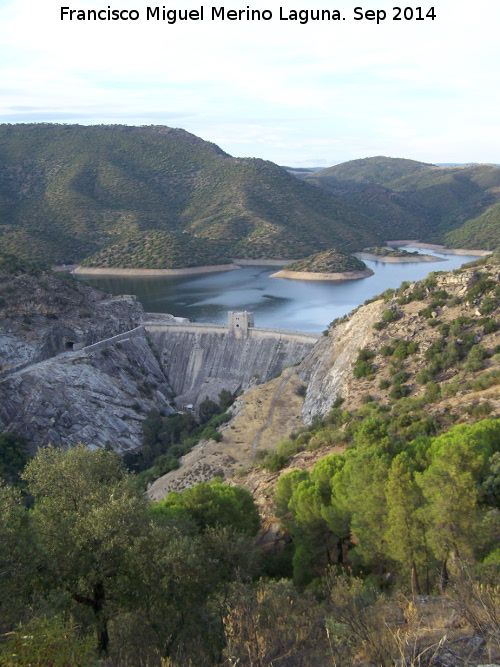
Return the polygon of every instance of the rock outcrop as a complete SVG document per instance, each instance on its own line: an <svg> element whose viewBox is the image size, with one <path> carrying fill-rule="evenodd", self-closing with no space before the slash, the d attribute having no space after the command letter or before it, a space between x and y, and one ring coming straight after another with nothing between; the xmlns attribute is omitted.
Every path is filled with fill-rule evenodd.
<svg viewBox="0 0 500 667"><path fill-rule="evenodd" d="M104 292L97 290L66 275L57 274L50 271L29 272L24 270L4 271L0 270L1 296L0 301L0 371L12 370L50 358L63 352L85 346L135 328L140 324L143 313L142 307L134 296L112 297Z"/></svg>
<svg viewBox="0 0 500 667"><path fill-rule="evenodd" d="M301 364L298 374L301 380L308 383L308 387L302 413L305 424L310 424L315 416L323 416L330 410L337 397L347 398L350 391L353 366L357 358L359 349L365 347L373 338L373 324L381 319L382 313L387 306L380 300L359 309L348 319L331 328L328 333L311 351Z"/></svg>
<svg viewBox="0 0 500 667"><path fill-rule="evenodd" d="M48 444L70 446L80 443L93 447L111 446L119 454L142 447L142 433L141 424L148 412L154 408L166 413L173 412L168 401L171 391L142 331L113 343L98 345L76 352L64 353L9 375L0 382L0 431L10 431L25 437L31 452L36 452L37 448Z"/></svg>

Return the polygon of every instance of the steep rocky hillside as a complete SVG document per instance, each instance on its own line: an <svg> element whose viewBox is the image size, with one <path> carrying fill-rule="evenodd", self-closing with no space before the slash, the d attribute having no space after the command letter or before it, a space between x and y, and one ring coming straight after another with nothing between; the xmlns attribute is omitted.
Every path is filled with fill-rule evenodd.
<svg viewBox="0 0 500 667"><path fill-rule="evenodd" d="M148 344L146 337L141 335L123 339L100 349L85 348L82 352L70 352L61 354L0 379L0 432L7 431L24 437L31 452L35 453L39 447L50 444L68 447L82 443L92 448L109 446L120 454L140 449L143 444L142 422L150 411L155 409L167 414L173 412L169 402L171 390Z"/></svg>
<svg viewBox="0 0 500 667"><path fill-rule="evenodd" d="M272 163L257 159L234 159L216 146L182 130L163 127L91 126L35 124L31 125L0 125L0 248L28 259L59 263L76 263L104 250L89 261L93 266L104 260L108 266L141 267L147 264L148 255L163 254L162 268L190 265L193 261L192 245L197 245L196 263L215 263L228 253L238 257L272 257L299 258L334 245L342 250L358 250L381 239L371 231L367 220L343 202L299 181L284 169ZM167 233L186 236L187 240L177 242Z"/></svg>
<svg viewBox="0 0 500 667"><path fill-rule="evenodd" d="M455 423L471 424L486 417L500 417L500 264L497 257L489 257L456 271L435 273L419 283L404 283L397 291L389 290L380 297L375 297L348 316L332 323L328 331L299 366L284 372L282 382L296 402L290 413L291 399L276 403L271 414L268 408L261 417L254 408L264 404L266 387L273 396L279 385L263 385L242 397L233 421L226 425L217 450L224 457L226 441L230 446L232 461L226 473L248 465L231 479L231 483L247 486L257 498L263 515L268 518L270 534L280 533L270 502L280 475L292 469L310 470L322 457L348 448L356 431L368 418L385 420L392 434L405 442L422 435L435 435L446 431ZM265 426L265 436L253 453L258 459L249 466L249 457L256 430ZM211 442L203 451L193 450L200 471L200 461L212 455ZM157 483L166 493L171 487L168 475ZM175 472L176 480L189 473L189 464ZM278 453L265 459L258 458L260 449ZM246 421L254 421L253 431L238 428ZM233 429L237 429L240 450L234 446ZM196 479L209 479L212 473L208 469ZM300 403L302 427L296 418ZM214 468L225 469L220 458Z"/></svg>
<svg viewBox="0 0 500 667"><path fill-rule="evenodd" d="M24 437L31 452L48 443L70 446L81 442L90 446L109 446L121 453L142 447L142 421L153 408L166 414L172 411L169 402L171 390L140 326L143 310L134 297L114 297L89 287L67 275L42 270L38 266L17 260L11 256L2 256L0 265L0 432L8 431ZM115 336L120 337L104 347L98 346L81 348ZM134 329L132 336L125 333Z"/></svg>
<svg viewBox="0 0 500 667"><path fill-rule="evenodd" d="M0 371L24 364L38 362L79 345L88 345L136 327L140 324L143 309L134 296L122 297L112 297L108 294L90 287L66 274L56 273L29 262L21 261L15 257L0 253Z"/></svg>

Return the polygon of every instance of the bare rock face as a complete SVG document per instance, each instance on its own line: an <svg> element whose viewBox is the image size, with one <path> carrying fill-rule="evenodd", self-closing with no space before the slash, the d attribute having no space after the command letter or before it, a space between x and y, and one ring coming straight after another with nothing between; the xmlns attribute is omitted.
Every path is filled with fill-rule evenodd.
<svg viewBox="0 0 500 667"><path fill-rule="evenodd" d="M31 453L50 443L70 447L80 442L90 447L110 446L119 454L142 447L142 421L150 410L155 408L167 414L172 411L169 401L171 390L140 326L144 310L133 296L113 297L65 275L58 274L9 258L0 265L0 432L7 431L24 436Z"/></svg>
<svg viewBox="0 0 500 667"><path fill-rule="evenodd" d="M32 452L47 444L71 446L81 443L93 447L111 446L118 454L137 449L143 444L141 424L147 413L154 408L167 413L172 412L169 402L171 390L147 342L144 332L100 348L62 354L9 375L0 382L0 431L10 431L25 437Z"/></svg>
<svg viewBox="0 0 500 667"><path fill-rule="evenodd" d="M464 295L478 280L477 269L469 269L456 272L448 272L436 276L436 283L440 289L445 289L448 293L460 296Z"/></svg>
<svg viewBox="0 0 500 667"><path fill-rule="evenodd" d="M358 355L358 350L365 347L373 339L373 324L381 319L382 313L388 306L380 300L361 308L346 321L342 322L330 329L328 335L318 342L302 363L298 374L300 379L309 384L302 412L303 419L306 424L310 424L316 415L323 416L331 409L337 397L348 398L353 367Z"/></svg>
<svg viewBox="0 0 500 667"><path fill-rule="evenodd" d="M50 271L31 272L22 269L7 271L0 268L0 370L11 370L47 359L63 352L85 346L137 327L143 315L143 308L134 296L113 297L76 280L70 276L56 274Z"/></svg>

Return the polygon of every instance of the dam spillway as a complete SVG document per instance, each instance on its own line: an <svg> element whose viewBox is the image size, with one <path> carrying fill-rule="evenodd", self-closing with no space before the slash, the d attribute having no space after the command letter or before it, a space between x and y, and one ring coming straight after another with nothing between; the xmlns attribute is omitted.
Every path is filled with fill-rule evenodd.
<svg viewBox="0 0 500 667"><path fill-rule="evenodd" d="M284 368L299 363L321 337L316 334L286 330L254 327L252 313L229 313L228 325L179 322L174 318L164 321L158 318L143 323L149 340L172 389L176 395L175 401L178 408L185 404L193 404L196 408L207 396L217 402L219 393L223 388L235 393L240 389L246 389L251 383L267 381L280 374Z"/></svg>

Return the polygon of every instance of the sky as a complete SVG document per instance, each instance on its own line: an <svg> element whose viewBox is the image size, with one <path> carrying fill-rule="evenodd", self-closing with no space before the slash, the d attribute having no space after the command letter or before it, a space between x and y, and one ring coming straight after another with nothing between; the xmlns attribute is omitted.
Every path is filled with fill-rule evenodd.
<svg viewBox="0 0 500 667"><path fill-rule="evenodd" d="M409 158L434 163L500 162L500 2L496 0L432 0L399 6L412 8L414 19L394 21L396 1L372 0L366 5L360 0L259 0L251 5L243 0L228 0L227 4L189 0L174 0L165 5L139 0L0 0L0 123L47 122L90 124L166 125L184 129L216 144L233 156L265 158L279 164L298 167L324 167L352 159L378 155ZM61 8L138 11L139 20L101 21L61 20ZM204 9L204 21L146 21L148 6L184 11ZM270 21L211 20L212 7L237 10L248 8L272 12ZM341 21L291 21L292 10L310 11L321 9L338 10ZM353 19L370 10L386 11L386 20ZM424 17L433 6L435 17L416 21L419 6Z"/></svg>

